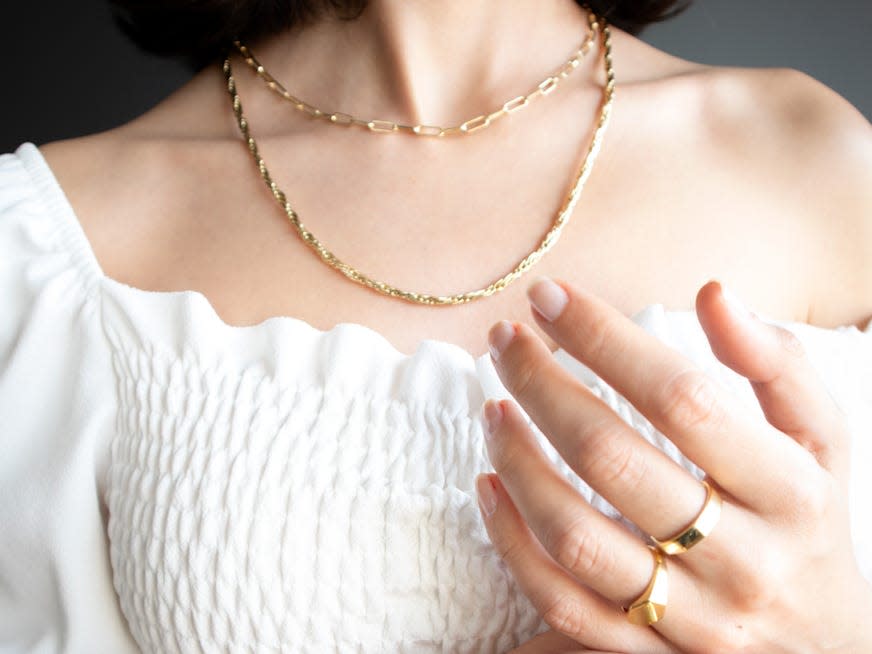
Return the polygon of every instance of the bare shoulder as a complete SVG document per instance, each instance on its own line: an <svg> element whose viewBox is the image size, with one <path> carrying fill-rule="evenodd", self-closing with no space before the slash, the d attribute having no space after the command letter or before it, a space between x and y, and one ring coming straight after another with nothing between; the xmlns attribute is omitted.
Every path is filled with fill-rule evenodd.
<svg viewBox="0 0 872 654"><path fill-rule="evenodd" d="M205 69L180 88L130 121L96 133L39 144L39 148L74 210L99 260L107 272L129 267L130 252L143 252L143 236L161 238L178 230L179 205L203 197L201 179L230 170L237 159L225 157L226 139L222 140L227 99L217 81L218 69Z"/></svg>
<svg viewBox="0 0 872 654"><path fill-rule="evenodd" d="M123 127L102 132L40 144L39 149L72 207L102 267L113 268L120 252L119 243L124 243L140 230L136 217L144 215L145 203L156 203L162 194L154 192L163 185L163 180L157 180L152 172L162 168L149 162L165 156L166 149L150 147L148 142L127 138ZM151 194L143 193L146 188L152 188Z"/></svg>
<svg viewBox="0 0 872 654"><path fill-rule="evenodd" d="M829 87L805 73L790 68L762 68L758 69L715 67L700 74L702 122L715 134L730 137L736 148L743 148L754 143L761 154L773 156L787 149L792 155L804 155L791 160L795 167L807 170L809 166L827 169L835 163L845 173L860 159L868 160L872 135L869 122L853 105Z"/></svg>
<svg viewBox="0 0 872 654"><path fill-rule="evenodd" d="M622 66L626 66L626 73L618 78L618 84L631 93L638 93L650 102L667 97L684 101L680 116L685 128L700 138L700 146L716 148L721 155L737 155L751 165L769 165L775 157L788 166L787 171L798 169L809 171L811 165L820 172L836 166L831 176L854 173L855 181L869 181L869 158L872 154L872 126L859 110L836 92L804 72L788 68L748 68L706 65L672 56L620 31L619 46ZM860 163L865 163L864 170L855 170ZM747 160L748 153L756 155Z"/></svg>
<svg viewBox="0 0 872 654"><path fill-rule="evenodd" d="M87 207L100 202L116 203L122 194L130 195L177 178L186 171L184 166L168 166L173 163L184 164L188 145L208 145L218 141L226 132L226 96L216 82L216 70L204 69L176 91L130 121L104 131L38 145L40 150L68 195L75 195L83 214L89 214Z"/></svg>
<svg viewBox="0 0 872 654"><path fill-rule="evenodd" d="M160 136L150 137L132 133L123 126L108 131L41 144L39 148L70 204L102 268L109 276L129 283L159 286L162 272L149 263L156 255L158 250L190 228L185 216L207 215L214 208L210 203L210 194L203 192L202 178L218 177L223 173L235 176L234 162L207 140L172 141Z"/></svg>
<svg viewBox="0 0 872 654"><path fill-rule="evenodd" d="M655 104L671 117L658 118L658 127L665 127L678 145L676 150L706 174L721 179L727 193L744 193L790 217L791 233L784 233L784 243L812 243L803 271L797 271L797 278L811 279L808 322L819 326L864 325L872 318L872 125L854 106L836 92L805 73L787 68L745 68L702 65L671 56L619 31L615 44L616 61L625 67L624 81L618 78L619 91L641 114Z"/></svg>
<svg viewBox="0 0 872 654"><path fill-rule="evenodd" d="M872 316L872 125L857 109L837 93L805 73L790 69L726 69L703 73L703 113L701 121L725 158L759 182L759 186L782 197L785 211L795 212L797 230L806 230L818 245L814 261L808 262L816 281L807 322L828 328L843 325L865 326ZM785 240L790 241L793 235L785 233Z"/></svg>

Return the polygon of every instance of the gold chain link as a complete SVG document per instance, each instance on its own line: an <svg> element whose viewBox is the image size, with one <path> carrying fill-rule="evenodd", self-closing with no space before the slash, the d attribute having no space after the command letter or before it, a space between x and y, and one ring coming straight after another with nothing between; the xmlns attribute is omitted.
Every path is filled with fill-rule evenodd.
<svg viewBox="0 0 872 654"><path fill-rule="evenodd" d="M233 43L245 61L266 84L272 90L292 104L295 108L313 118L319 118L340 126L358 126L366 128L371 132L380 134L402 132L417 136L428 137L439 137L471 134L486 128L502 117L510 114L526 106L537 97L547 95L556 89L560 81L570 76L580 64L583 57L588 53L596 39L599 26L594 15L589 12L588 19L590 28L581 45L573 54L554 74L547 77L528 94L518 96L506 102L498 109L490 113L479 115L455 126L445 127L430 125L407 125L385 120L364 120L346 113L324 111L293 95L265 69L249 48L236 39Z"/></svg>
<svg viewBox="0 0 872 654"><path fill-rule="evenodd" d="M614 99L615 85L611 54L611 34L605 19L596 17L591 13L591 26L596 31L602 30L603 55L606 77L598 120L587 151L573 184L549 231L544 237L537 248L520 261L512 271L482 289L453 295L441 296L404 291L386 283L375 280L338 259L334 254L325 248L305 226L283 192L272 178L258 150L257 144L250 131L248 122L244 115L232 72L229 53L222 64L237 123L264 181L303 241L315 251L324 262L338 270L348 278L385 295L424 305L457 305L490 296L504 289L538 262L555 244L568 221L591 171L595 159L600 149Z"/></svg>

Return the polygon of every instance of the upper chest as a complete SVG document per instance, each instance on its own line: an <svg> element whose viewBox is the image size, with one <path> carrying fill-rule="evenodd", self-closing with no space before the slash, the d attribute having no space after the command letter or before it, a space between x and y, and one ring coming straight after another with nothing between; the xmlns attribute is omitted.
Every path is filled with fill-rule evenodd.
<svg viewBox="0 0 872 654"><path fill-rule="evenodd" d="M401 351L411 352L424 337L452 342L477 355L485 351L486 330L501 317L528 323L547 340L531 318L523 290L536 274L552 275L597 292L629 315L654 302L674 308L692 308L697 289L712 277L722 280L759 312L785 319L804 319L808 310L815 244L812 227L788 203L766 195L758 184L699 143L699 129L679 120L656 120L629 105L617 105L592 173L558 240L529 273L492 297L458 306L434 307L399 301L350 281L302 241L241 142L133 144L144 156L129 153L101 171L105 184L85 187L69 169L74 157L59 157L55 168L108 276L138 287L159 290L195 289L205 294L226 323L252 324L274 315L292 315L324 330L339 322L363 323L382 333ZM320 132L260 140L262 157L303 225L334 257L371 278L409 292L449 295L483 288L511 271L542 243L572 187L589 143L592 122L572 115L594 116L597 106L566 104L564 110L463 140L418 143L325 127Z"/></svg>

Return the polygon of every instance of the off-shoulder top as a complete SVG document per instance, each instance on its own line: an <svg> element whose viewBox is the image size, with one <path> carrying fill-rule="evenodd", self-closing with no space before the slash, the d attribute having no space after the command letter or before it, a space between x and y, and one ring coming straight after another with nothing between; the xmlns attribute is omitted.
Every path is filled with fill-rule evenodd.
<svg viewBox="0 0 872 654"><path fill-rule="evenodd" d="M490 469L478 415L487 397L509 397L488 356L475 357L455 344L427 339L411 354L400 353L377 330L346 322L324 332L294 317L275 317L245 328L223 323L204 295L194 291L154 292L128 286L105 276L65 195L36 145L28 142L0 157L0 652L99 654L206 652L415 653L504 652L547 628L491 546L477 508L473 478ZM799 336L830 391L851 420L853 435L852 536L863 574L872 580L872 328L825 328L782 322ZM693 311L676 311L654 303L631 319L687 356L760 412L748 382L716 360ZM622 397L560 348L553 356L637 430L699 476L700 471ZM621 518L570 471L531 422L544 448L595 507Z"/></svg>

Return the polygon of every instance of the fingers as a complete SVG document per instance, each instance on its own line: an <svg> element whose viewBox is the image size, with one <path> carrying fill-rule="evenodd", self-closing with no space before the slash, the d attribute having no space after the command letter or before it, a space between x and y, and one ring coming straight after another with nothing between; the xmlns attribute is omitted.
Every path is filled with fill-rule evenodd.
<svg viewBox="0 0 872 654"><path fill-rule="evenodd" d="M697 513L705 500L705 492L701 484L659 449L649 443L564 368L556 363L542 340L523 334L510 352L501 355L520 362L512 367L512 390L541 430L546 433L560 455L575 472L619 511L641 529L657 538L666 538L687 524L689 517ZM514 438L501 438L500 443L511 441L507 448L520 447ZM504 362L503 366L512 366L512 361Z"/></svg>
<svg viewBox="0 0 872 654"><path fill-rule="evenodd" d="M807 642L807 618L796 607L842 611L838 595L819 603L819 594L831 581L852 575L843 562L851 560L846 503L833 473L845 464L847 424L790 332L768 325L731 309L718 283L704 286L696 301L700 322L719 360L750 380L766 419L708 377L695 365L598 298L561 283L557 295L543 296L544 281L530 288L536 319L563 350L588 366L699 465L723 492L722 512L711 533L689 551L669 558L664 569L642 561L642 542L615 524L605 524L545 455L520 410L511 400L485 403L503 408L503 419L488 442L488 453L500 476L486 476L488 484L479 488L487 531L520 586L553 629L576 640L587 650L696 652L733 649L769 651L775 641ZM575 472L645 531L660 539L675 535L656 530L659 517L685 526L694 522L702 502L700 484L650 445L558 362L529 327L504 321L489 333L495 367L506 387ZM668 575L668 613L647 629L627 624L617 609L647 585L656 567L658 587ZM559 646L557 636L542 636L542 647ZM769 628L787 621L792 625L773 636ZM656 638L640 645L624 639Z"/></svg>
<svg viewBox="0 0 872 654"><path fill-rule="evenodd" d="M495 401L491 399L485 403L484 410L502 409L503 417L493 433L487 436L487 449L490 460L517 509L539 541L554 560L592 589L619 605L625 605L640 593L651 570L650 554L642 542L619 524L592 507L556 468L542 450L515 403L510 400ZM645 532L661 540L671 537L685 528L693 517L699 514L706 498L705 487L669 460L672 470L662 478L652 475L643 475L643 484L634 486L635 494L625 491L619 474L610 487L618 489L613 495L622 499L618 504L609 498L613 505ZM721 561L725 567L741 563L736 559L757 545L749 537L749 522L744 509L725 504L716 525L735 534L731 539L707 538L682 557L690 568L707 567L713 559ZM685 484L677 482L685 482L693 493L684 498L677 492L673 504L658 505L648 496L649 485L654 496L662 498L667 495L653 490L682 488ZM635 436L638 450L650 449L659 454L657 449ZM727 586L732 586L731 579L721 580ZM669 523L664 520L665 515L674 516Z"/></svg>
<svg viewBox="0 0 872 654"><path fill-rule="evenodd" d="M644 583L651 571L651 557L643 543L624 528L589 505L563 475L558 472L539 446L515 404L509 401L494 404L490 399L487 404L496 408L503 407L504 417L496 430L489 438L488 451L491 462L517 508L540 542L555 560L586 585L619 605L627 604L644 589Z"/></svg>
<svg viewBox="0 0 872 654"><path fill-rule="evenodd" d="M579 635L565 625L576 626L571 617L588 605L592 597L606 600L612 611L632 603L645 589L655 569L651 552L640 539L592 507L548 459L516 404L512 400L489 401L486 406L502 406L504 415L493 434L488 437L488 455L497 472L492 485L479 486L483 512L490 537L525 592L543 616L550 611L549 625L574 637ZM721 564L699 577L731 591L733 584L724 574L751 545L745 536L748 525L735 508L725 506L720 523L738 536L725 543L722 539L707 539L682 556L681 561L671 561L669 574L670 614L655 625L657 630L678 644L691 642L704 628L698 620L698 608L702 605L693 576L698 566L710 567L713 559ZM539 584L553 583L539 572L554 565L569 575L570 585L541 589ZM614 647L615 641L595 642L581 639L589 647ZM499 489L488 500L484 493L495 488ZM583 596L573 591L573 584L583 589ZM620 612L620 622L627 625L625 616Z"/></svg>
<svg viewBox="0 0 872 654"><path fill-rule="evenodd" d="M496 475L480 475L476 482L486 529L496 549L507 565L522 591L531 601L539 614L551 628L585 647L606 649L618 642L630 651L641 651L654 653L669 652L658 633L649 629L641 629L627 622L622 611L614 604L579 582L550 556L527 525ZM488 506L489 498L493 498L493 504ZM642 581L642 588L647 578Z"/></svg>
<svg viewBox="0 0 872 654"><path fill-rule="evenodd" d="M766 417L773 426L789 435L814 455L823 466L835 472L847 471L847 431L832 428L843 423L841 411L829 394L823 381L813 368L799 339L786 328L764 323L754 316L715 280L702 287L697 296L696 306L699 320L718 359L739 374L749 379Z"/></svg>
<svg viewBox="0 0 872 654"><path fill-rule="evenodd" d="M726 491L748 505L767 508L773 485L790 485L798 472L811 474L809 456L800 457L796 444L775 428L748 411L746 405L702 372L693 362L670 348L601 299L563 283L557 286L568 296L563 310L550 322L534 307L544 305L543 290L547 290L547 279L531 286L530 294L537 322L563 349L589 367L631 403L692 460L707 471ZM514 337L494 362L502 381L551 441L575 438L560 428L572 421L585 420L574 403L549 400L557 388L565 388L563 369L531 329L519 324ZM783 462L781 466L771 466L771 461ZM495 337L496 326L490 330Z"/></svg>

